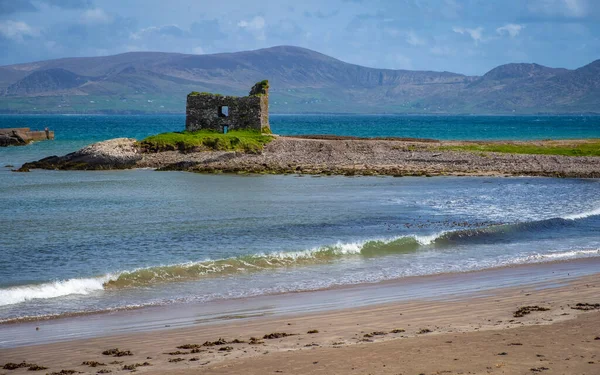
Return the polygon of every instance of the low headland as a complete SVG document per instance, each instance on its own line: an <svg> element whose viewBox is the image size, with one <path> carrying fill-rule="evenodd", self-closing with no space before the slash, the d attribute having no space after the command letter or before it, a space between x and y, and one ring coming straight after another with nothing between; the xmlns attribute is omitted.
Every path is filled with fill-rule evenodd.
<svg viewBox="0 0 600 375"><path fill-rule="evenodd" d="M600 178L600 139L524 141L442 141L430 139L398 138L361 138L326 135L280 136L245 130L231 131L225 134L212 131L202 130L194 132L182 132L166 133L148 137L140 141L129 138L118 138L97 143L63 156L53 156L23 165L18 171L28 171L32 169L73 170L97 170L143 168L154 168L159 170L199 172L204 173L229 173L338 175L437 176L451 175L456 176L535 176L589 178Z"/></svg>

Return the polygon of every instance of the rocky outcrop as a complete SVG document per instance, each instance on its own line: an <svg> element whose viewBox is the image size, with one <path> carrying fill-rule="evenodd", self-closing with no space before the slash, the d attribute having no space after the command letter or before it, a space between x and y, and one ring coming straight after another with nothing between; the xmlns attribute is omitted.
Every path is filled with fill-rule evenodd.
<svg viewBox="0 0 600 375"><path fill-rule="evenodd" d="M0 134L0 147L15 146L25 145L29 143L23 139L24 138L17 134Z"/></svg>
<svg viewBox="0 0 600 375"><path fill-rule="evenodd" d="M152 168L162 170L173 170L215 173L251 173L353 175L431 176L437 175L500 176L520 175L562 177L600 178L600 157L577 157L553 155L536 155L483 152L451 151L446 147L467 144L467 142L442 142L430 140L354 139L343 137L339 139L319 138L277 137L259 153L248 153L229 151L182 152L178 151L141 152L133 139L119 139L99 143L63 157L53 157L26 164L23 168L72 169Z"/></svg>
<svg viewBox="0 0 600 375"><path fill-rule="evenodd" d="M75 170L127 169L136 167L136 163L142 159L141 153L136 144L136 140L128 138L118 138L93 144L75 152L62 156L53 156L42 159L38 161L24 164L19 170L24 171L31 169Z"/></svg>

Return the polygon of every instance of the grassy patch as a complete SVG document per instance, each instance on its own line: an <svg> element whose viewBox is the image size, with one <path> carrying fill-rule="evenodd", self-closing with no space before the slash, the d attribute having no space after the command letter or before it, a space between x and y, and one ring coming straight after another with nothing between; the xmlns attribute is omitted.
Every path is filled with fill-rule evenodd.
<svg viewBox="0 0 600 375"><path fill-rule="evenodd" d="M272 136L262 134L258 132L243 130L235 131L231 131L225 134L212 131L202 130L193 132L182 131L184 132L165 133L151 136L139 142L140 147L147 152L154 152L178 150L183 152L200 151L239 151L251 153L257 153L261 151L266 144L273 140Z"/></svg>
<svg viewBox="0 0 600 375"><path fill-rule="evenodd" d="M546 142L539 144L505 144L501 143L493 144L478 144L450 146L441 146L440 150L462 151L481 152L493 152L519 154L537 154L552 155L575 156L600 156L600 140L586 141L588 142L574 143Z"/></svg>

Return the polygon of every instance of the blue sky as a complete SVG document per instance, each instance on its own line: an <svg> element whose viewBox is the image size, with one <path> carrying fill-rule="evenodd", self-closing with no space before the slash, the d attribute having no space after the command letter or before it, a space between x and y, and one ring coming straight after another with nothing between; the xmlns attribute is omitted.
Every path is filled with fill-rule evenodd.
<svg viewBox="0 0 600 375"><path fill-rule="evenodd" d="M380 68L449 71L467 74L482 74L498 65L510 62L534 62L553 67L576 68L600 58L600 0L334 0L270 1L225 0L217 1L190 0L0 0L0 65L74 56L98 56L134 51L157 51L201 54L254 49L286 44L306 47L351 63Z"/></svg>

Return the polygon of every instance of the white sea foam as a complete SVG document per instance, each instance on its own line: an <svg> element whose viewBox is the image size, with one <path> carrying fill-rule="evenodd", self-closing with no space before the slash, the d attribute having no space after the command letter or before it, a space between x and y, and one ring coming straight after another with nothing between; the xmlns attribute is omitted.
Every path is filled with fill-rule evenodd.
<svg viewBox="0 0 600 375"><path fill-rule="evenodd" d="M572 250L560 252L540 254L535 254L529 255L524 257L516 258L513 263L518 263L544 262L564 259L568 259L585 257L596 256L600 256L600 249L588 249L586 250Z"/></svg>
<svg viewBox="0 0 600 375"><path fill-rule="evenodd" d="M570 220L574 220L586 218L592 216L600 215L600 207L597 207L597 208L587 211L580 213L566 215L562 217L563 219Z"/></svg>
<svg viewBox="0 0 600 375"><path fill-rule="evenodd" d="M413 238L420 244L426 246L426 245L430 245L436 241L436 240L448 232L446 231L442 231L442 232L430 234L431 235L414 235Z"/></svg>
<svg viewBox="0 0 600 375"><path fill-rule="evenodd" d="M34 285L17 286L4 289L0 289L0 306L15 304L35 299L44 299L60 297L75 294L82 295L86 295L92 292L104 289L103 284L112 278L111 274L106 276L95 278L90 278L72 279L52 282Z"/></svg>

